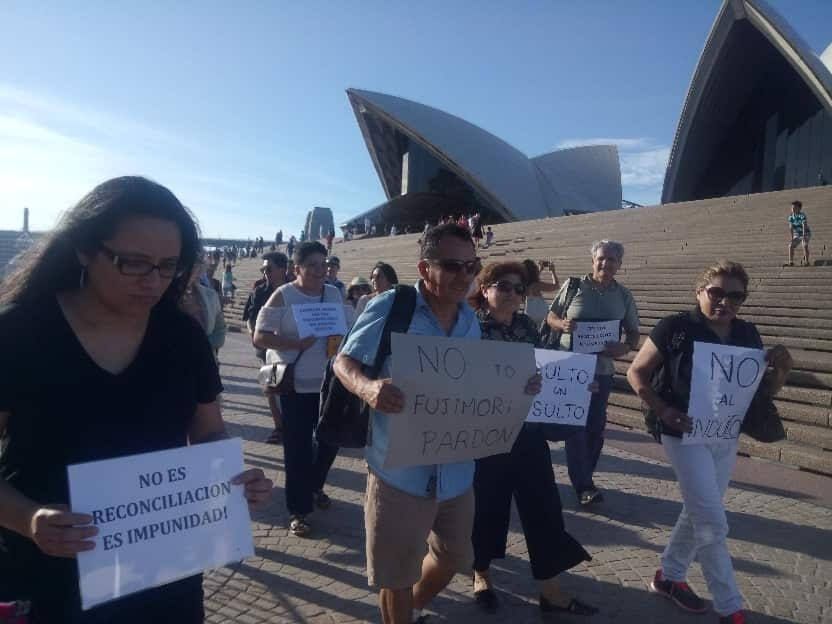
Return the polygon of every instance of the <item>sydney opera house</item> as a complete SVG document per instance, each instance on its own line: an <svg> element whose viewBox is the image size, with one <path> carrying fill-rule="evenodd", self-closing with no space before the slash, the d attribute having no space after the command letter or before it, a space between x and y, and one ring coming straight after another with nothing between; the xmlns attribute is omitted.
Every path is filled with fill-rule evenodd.
<svg viewBox="0 0 832 624"><path fill-rule="evenodd" d="M661 201L666 203L813 186L832 182L832 44L819 58L781 16L761 0L724 0L703 48L682 109L667 168ZM460 204L479 211L486 222L514 221L616 209L622 206L621 173L616 145L588 146L565 149L531 158L494 135L462 119L422 104L386 94L350 89L346 92L388 201L346 223L361 226L365 218L377 223L418 226L446 211L440 201L431 215L410 210L408 195L415 192L460 198Z"/></svg>
<svg viewBox="0 0 832 624"><path fill-rule="evenodd" d="M434 219L440 214L414 215L408 210L407 195L411 193L433 193L460 199L460 205L479 211L485 222L503 222L619 208L621 203L621 185L618 155L616 146L588 146L556 151L531 159L501 139L470 123L440 110L401 98L379 93L350 89L347 93L372 160L389 202L368 212L374 222L422 225L425 218ZM366 215L359 215L352 221L360 223Z"/></svg>

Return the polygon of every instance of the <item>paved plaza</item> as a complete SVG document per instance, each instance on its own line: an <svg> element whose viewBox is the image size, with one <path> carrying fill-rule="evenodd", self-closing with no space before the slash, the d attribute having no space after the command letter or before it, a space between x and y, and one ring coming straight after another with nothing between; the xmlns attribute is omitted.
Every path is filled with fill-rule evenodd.
<svg viewBox="0 0 832 624"><path fill-rule="evenodd" d="M312 514L313 539L298 539L289 533L283 493L283 448L262 443L272 426L265 400L254 380L257 366L247 335L231 334L221 356L224 385L224 414L230 434L244 438L247 465L263 468L275 484L272 503L253 517L256 557L205 575L207 622L264 623L378 622L377 596L366 583L362 508L366 473L361 451L342 451L331 470L327 491L334 501L331 509ZM562 444L553 445L552 457L564 507L567 528L590 552L594 558L562 576L565 588L602 610L594 619L543 617L537 608L536 586L531 576L525 544L516 514L512 521L507 558L491 567L503 606L496 615L484 615L472 603L470 577L461 575L430 605L431 622L521 624L545 621L590 621L594 623L715 622L716 615L686 616L662 598L648 593L648 586L681 505L672 470L653 448L648 458L612 441L605 448L596 481L605 493L606 501L591 512L580 510L568 486ZM726 500L731 530L729 542L740 587L748 604L749 621L756 624L832 622L832 480L791 470L754 461L743 459L736 475L752 475L732 484ZM688 579L695 590L708 597L699 566L695 564ZM770 471L780 471L774 487L763 477ZM808 494L804 482L812 484L818 495Z"/></svg>

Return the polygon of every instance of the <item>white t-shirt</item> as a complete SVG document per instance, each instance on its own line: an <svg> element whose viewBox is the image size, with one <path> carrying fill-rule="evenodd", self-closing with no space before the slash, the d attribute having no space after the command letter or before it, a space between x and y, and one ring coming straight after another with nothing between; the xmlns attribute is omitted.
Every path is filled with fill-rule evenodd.
<svg viewBox="0 0 832 624"><path fill-rule="evenodd" d="M526 315L530 318L539 326L548 315L549 305L543 296L527 296L525 310Z"/></svg>
<svg viewBox="0 0 832 624"><path fill-rule="evenodd" d="M276 289L282 296L284 305L280 307L262 307L257 319L256 330L269 331L283 337L298 338L298 330L291 308L293 304L313 304L321 302L321 295L307 295L302 292L291 282ZM313 345L302 354L295 367L295 390L299 393L319 393L327 361L326 347L328 338L322 337L316 340ZM295 362L299 355L299 350L278 350L268 349L267 354L267 362ZM325 283L323 303L344 303L340 291L335 287ZM352 321L354 312L351 306L345 305L344 309L348 327Z"/></svg>

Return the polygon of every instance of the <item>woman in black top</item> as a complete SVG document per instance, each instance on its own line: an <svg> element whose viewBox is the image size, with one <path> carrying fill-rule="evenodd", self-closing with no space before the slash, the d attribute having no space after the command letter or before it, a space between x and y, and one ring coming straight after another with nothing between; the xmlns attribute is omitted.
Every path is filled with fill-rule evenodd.
<svg viewBox="0 0 832 624"><path fill-rule="evenodd" d="M477 460L474 482L475 496L475 514L472 538L475 553L474 570L474 593L477 604L486 611L496 611L499 602L493 588L489 571L491 560L505 557L512 499L514 495L526 539L533 576L541 584L540 609L545 612L558 612L576 615L594 615L598 610L573 598L561 590L558 574L592 558L584 548L566 532L548 444L539 425L530 423L523 426L510 452ZM538 344L539 334L535 323L520 311L529 277L522 264L511 262L487 264L478 277L479 288L469 301L478 313L483 340L497 340Z"/></svg>
<svg viewBox="0 0 832 624"><path fill-rule="evenodd" d="M75 554L95 548L91 539L97 532L89 515L68 512L67 465L178 447L226 437L217 397L222 389L212 350L202 329L178 309L198 248L197 227L188 212L168 189L140 177L113 179L98 186L72 209L4 285L0 297L0 432L0 601L32 601L32 623L175 622L203 622L201 574L139 593L81 612ZM251 505L268 500L272 485L258 468L236 477Z"/></svg>
<svg viewBox="0 0 832 624"><path fill-rule="evenodd" d="M656 325L629 368L627 377L634 390L650 408L648 426L663 445L677 476L684 505L662 557L662 568L657 571L651 589L670 599L687 612L705 612L705 603L685 582L687 570L694 558L698 559L721 623L744 624L741 596L735 582L732 564L726 541L728 526L723 500L736 459L737 439L684 445L681 440L683 433L693 431L693 422L687 413L691 389L694 343L699 342L760 349L764 346L754 324L736 318L747 295L748 277L741 264L722 261L706 269L696 288L697 307L692 311L666 317ZM784 347L778 345L768 350L766 357L770 367L763 381L774 395L781 388L792 365L791 356ZM654 389L651 381L656 371L662 371Z"/></svg>

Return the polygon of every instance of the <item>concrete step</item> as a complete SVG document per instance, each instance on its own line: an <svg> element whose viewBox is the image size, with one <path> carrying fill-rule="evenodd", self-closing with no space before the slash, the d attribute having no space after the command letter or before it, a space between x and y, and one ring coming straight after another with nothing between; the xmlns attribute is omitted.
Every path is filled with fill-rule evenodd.
<svg viewBox="0 0 832 624"><path fill-rule="evenodd" d="M812 412L813 416L799 419L811 424L825 425L827 423L832 427L832 418L828 415L832 407L832 391L823 389L785 385L777 395L779 401L791 403L793 409L798 409L803 406L819 408ZM616 373L613 379L614 388L622 392L631 393L632 391L625 375Z"/></svg>
<svg viewBox="0 0 832 624"><path fill-rule="evenodd" d="M815 350L832 350L832 328L826 329L815 327L804 327L792 325L786 331L784 323L776 322L774 323L755 323L761 335L774 337L785 334L793 338L801 338L808 339L811 343L818 341L823 344L829 343L827 349L822 349L818 347L811 347ZM642 333L647 333L663 318L668 315L655 316L645 315L639 311ZM742 315L741 318L751 321L749 317Z"/></svg>
<svg viewBox="0 0 832 624"><path fill-rule="evenodd" d="M822 433L814 433L815 438L805 440L808 444L832 449L832 410L828 408L781 400L779 398L774 401L780 416L784 421L788 420L791 424L805 426ZM641 410L641 400L628 388L622 388L617 382L616 389L610 395L610 403L635 410Z"/></svg>
<svg viewBox="0 0 832 624"><path fill-rule="evenodd" d="M798 468L832 476L832 452L802 443L789 440L768 444L758 442L743 434L739 441L739 452L748 456L782 463L794 466ZM611 404L608 409L608 422L638 430L646 430L642 411Z"/></svg>

